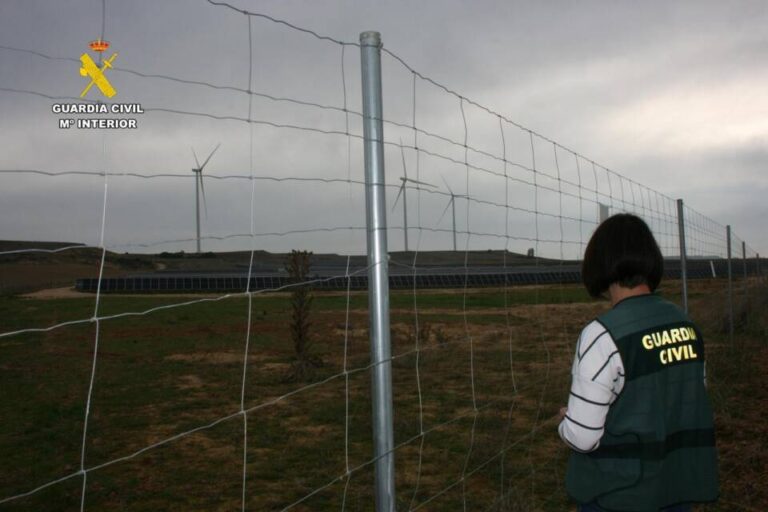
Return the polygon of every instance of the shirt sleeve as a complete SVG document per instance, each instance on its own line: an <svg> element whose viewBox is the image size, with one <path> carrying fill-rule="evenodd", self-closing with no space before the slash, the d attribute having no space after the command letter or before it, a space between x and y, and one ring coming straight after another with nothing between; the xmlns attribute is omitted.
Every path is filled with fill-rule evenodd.
<svg viewBox="0 0 768 512"><path fill-rule="evenodd" d="M610 334L600 322L594 321L585 327L579 338L572 368L572 381L566 414L558 429L560 435L564 442L576 451L589 452L597 448L604 431L605 420L610 406L624 387L624 368L618 349Z"/></svg>

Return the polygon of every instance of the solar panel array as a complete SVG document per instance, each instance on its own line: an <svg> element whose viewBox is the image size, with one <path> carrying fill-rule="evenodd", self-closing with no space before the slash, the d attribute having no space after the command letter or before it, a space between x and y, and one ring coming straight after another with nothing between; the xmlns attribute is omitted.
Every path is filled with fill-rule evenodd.
<svg viewBox="0 0 768 512"><path fill-rule="evenodd" d="M101 283L101 293L147 293L241 292L245 290L277 290L295 283L288 277L277 275L253 275L248 286L248 276L226 275L166 275L158 274L153 276L130 276L114 278L102 278ZM581 282L581 271L575 266L552 266L524 271L500 271L491 273L473 273L466 275L460 272L403 274L389 275L390 289L410 290L414 287L436 289L459 289L469 286L474 288L540 284L575 283ZM348 278L337 274L324 279L319 276L310 276L314 289L336 291L349 289L365 291L368 287L368 277L363 272ZM727 276L727 259L697 260L688 262L688 278L697 279ZM96 278L77 279L75 287L80 292L96 292L100 281ZM666 262L665 278L680 279L679 262ZM759 271L757 259L744 263L743 273L755 276Z"/></svg>

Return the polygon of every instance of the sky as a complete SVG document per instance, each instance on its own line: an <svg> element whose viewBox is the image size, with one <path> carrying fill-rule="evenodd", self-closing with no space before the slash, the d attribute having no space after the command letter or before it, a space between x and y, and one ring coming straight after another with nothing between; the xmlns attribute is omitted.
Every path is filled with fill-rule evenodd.
<svg viewBox="0 0 768 512"><path fill-rule="evenodd" d="M451 193L455 194L457 248L527 250L551 257L578 257L595 225L599 202L645 216L668 256L677 251L674 199L682 198L690 211L689 253L700 256L724 255L725 224L754 251L767 255L768 181L768 5L764 2L678 2L358 1L334 2L230 0L232 6L285 21L340 41L356 43L362 31L379 30L385 49L400 57L410 68L459 94L451 94L414 74L385 52L382 56L385 152L390 251L404 249L402 197L395 202L402 175L430 184L406 190L410 250L452 249ZM220 142L221 146L204 170L205 208L201 213L203 250L262 249L276 251L305 248L319 252L365 252L365 216L359 47L320 39L262 17L251 17L205 0L129 1L99 0L1 0L0 15L0 170L85 171L109 175L48 175L0 172L0 239L56 240L99 245L102 237L108 248L120 252L195 250L195 204L194 149L201 161ZM53 103L75 104L88 79L79 75L79 57L101 35L102 17L115 68L105 72L118 94L107 100L93 87L86 99L141 104L144 115L54 115ZM136 118L136 130L59 129L59 118ZM135 72L217 85L223 89L140 75ZM152 177L119 176L123 172Z"/></svg>

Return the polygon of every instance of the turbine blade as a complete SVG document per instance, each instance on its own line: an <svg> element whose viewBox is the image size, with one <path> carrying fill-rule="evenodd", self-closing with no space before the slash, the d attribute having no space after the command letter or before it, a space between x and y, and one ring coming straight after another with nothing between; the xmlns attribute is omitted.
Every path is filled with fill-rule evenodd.
<svg viewBox="0 0 768 512"><path fill-rule="evenodd" d="M446 208L445 208L437 222L437 225L439 225L442 220L450 207L451 207L451 203L452 203L454 199L452 197L447 204Z"/></svg>
<svg viewBox="0 0 768 512"><path fill-rule="evenodd" d="M442 180L448 189L452 196L454 196L453 192L451 188L448 184L447 182L441 174L440 176Z"/></svg>
<svg viewBox="0 0 768 512"><path fill-rule="evenodd" d="M202 200L204 208L206 221L207 219L207 205L204 187L204 183L203 179L202 172L199 173L200 186L202 194Z"/></svg>
<svg viewBox="0 0 768 512"><path fill-rule="evenodd" d="M405 181L403 181L401 186L400 187L394 203L393 204L392 210L393 212L405 188Z"/></svg>
<svg viewBox="0 0 768 512"><path fill-rule="evenodd" d="M428 187L437 188L435 185L421 181L408 178L404 178L406 181L417 184L423 185Z"/></svg>
<svg viewBox="0 0 768 512"><path fill-rule="evenodd" d="M196 162L196 169L200 169L200 165L198 159L194 150L195 149L191 147L191 148L195 162Z"/></svg>
<svg viewBox="0 0 768 512"><path fill-rule="evenodd" d="M220 142L209 155L207 159L205 160L200 168L202 172L202 168L204 168L210 160L213 155L219 148L221 144Z"/></svg>

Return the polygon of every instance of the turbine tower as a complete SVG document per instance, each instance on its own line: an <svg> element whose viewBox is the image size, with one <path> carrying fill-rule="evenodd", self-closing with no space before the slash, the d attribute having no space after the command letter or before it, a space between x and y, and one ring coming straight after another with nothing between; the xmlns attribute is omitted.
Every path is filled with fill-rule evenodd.
<svg viewBox="0 0 768 512"><path fill-rule="evenodd" d="M449 191L451 196L447 205L440 217L437 223L438 224L441 222L447 211L449 207L452 209L452 216L453 238L453 250L457 252L456 227L455 200L457 198L463 198L467 199L470 198L466 195L455 195L451 188L442 176L441 177Z"/></svg>
<svg viewBox="0 0 768 512"><path fill-rule="evenodd" d="M393 205L393 212L401 195L403 198L404 232L404 248L405 252L409 252L408 241L407 205L406 186L408 182L429 187L437 188L434 185L420 181L408 178L403 147L402 144L402 140L400 140L400 147L403 170L403 177L400 177L401 185L399 188L398 194Z"/></svg>
<svg viewBox="0 0 768 512"><path fill-rule="evenodd" d="M195 194L196 216L196 242L197 254L201 253L200 214L200 194L202 194L203 203L207 219L207 206L205 198L204 188L202 174L203 169L208 163L215 152L217 151L221 144L219 143L211 152L201 166L198 160L196 154L193 148L192 149L193 156L197 167L192 169L192 173L196 174L195 181Z"/></svg>

